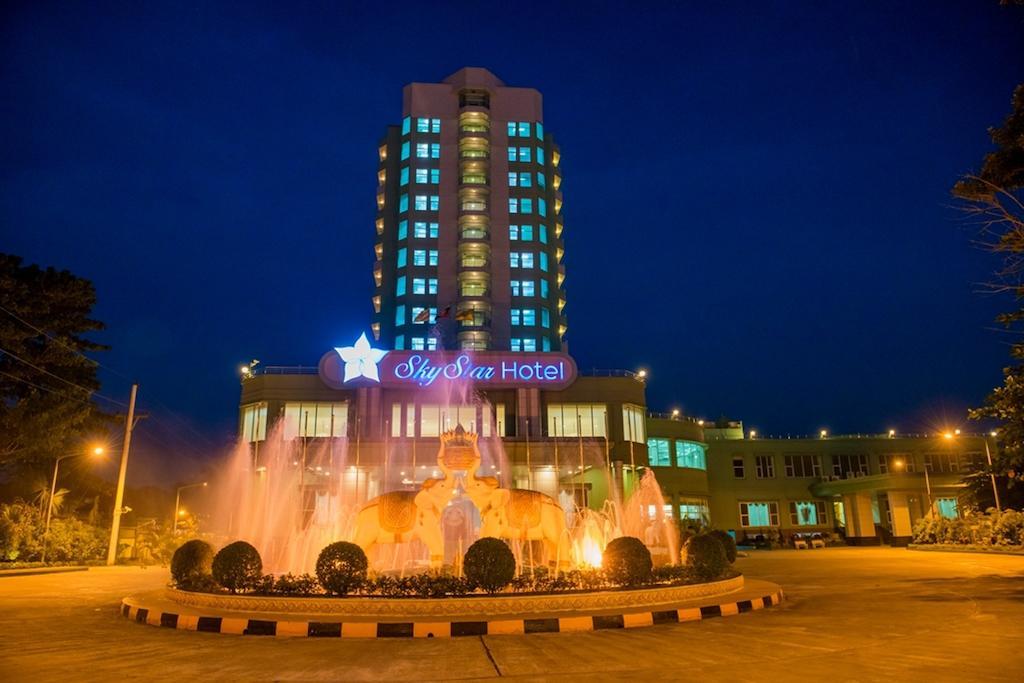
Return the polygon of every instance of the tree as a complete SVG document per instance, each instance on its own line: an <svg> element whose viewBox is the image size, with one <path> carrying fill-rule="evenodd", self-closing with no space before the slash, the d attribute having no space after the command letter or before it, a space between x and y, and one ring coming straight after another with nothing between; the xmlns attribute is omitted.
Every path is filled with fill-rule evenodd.
<svg viewBox="0 0 1024 683"><path fill-rule="evenodd" d="M1015 89L1012 99L1012 110L1001 127L990 128L989 133L996 149L984 157L981 170L976 174L963 177L953 188L953 194L963 201L966 214L978 223L981 245L1002 257L1002 263L989 287L992 292L1014 294L1017 309L998 316L997 320L1009 329L1020 332L1020 323L1024 321L1024 83ZM1000 423L998 452L994 453L992 472L1006 484L1004 506L1019 508L1024 502L1024 376L1024 342L1018 342L1011 345L1011 357L1018 363L1004 369L1004 383L989 395L984 406L970 411L970 419L994 419ZM985 491L982 478L973 477L969 482L979 500L988 502L992 498Z"/></svg>
<svg viewBox="0 0 1024 683"><path fill-rule="evenodd" d="M82 354L108 348L84 337L87 333L103 329L103 324L90 317L97 298L92 283L67 271L23 265L20 257L0 253L0 461L18 459L50 459L76 447L85 433L101 427L105 417L90 399L99 388L96 363Z"/></svg>

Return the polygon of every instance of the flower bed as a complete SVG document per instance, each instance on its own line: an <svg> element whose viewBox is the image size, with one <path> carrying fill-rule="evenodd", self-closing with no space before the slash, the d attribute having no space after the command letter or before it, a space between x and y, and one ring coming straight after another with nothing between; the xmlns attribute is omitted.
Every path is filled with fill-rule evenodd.
<svg viewBox="0 0 1024 683"><path fill-rule="evenodd" d="M1009 510L998 511L991 509L985 513L977 513L969 511L962 517L953 519L936 516L922 518L914 525L912 543L918 545L972 546L986 548L1024 549L1024 512Z"/></svg>

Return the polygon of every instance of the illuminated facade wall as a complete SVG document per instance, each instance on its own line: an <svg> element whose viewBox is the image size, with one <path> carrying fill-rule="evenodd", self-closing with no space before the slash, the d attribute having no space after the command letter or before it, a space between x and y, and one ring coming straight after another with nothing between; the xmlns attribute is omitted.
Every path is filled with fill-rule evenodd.
<svg viewBox="0 0 1024 683"><path fill-rule="evenodd" d="M459 348L522 351L561 351L566 329L563 256L560 151L543 124L541 94L534 89L508 87L486 69L464 68L438 84L414 83L404 87L401 124L389 127L378 149L379 158L374 276L374 333L383 348L405 349Z"/></svg>

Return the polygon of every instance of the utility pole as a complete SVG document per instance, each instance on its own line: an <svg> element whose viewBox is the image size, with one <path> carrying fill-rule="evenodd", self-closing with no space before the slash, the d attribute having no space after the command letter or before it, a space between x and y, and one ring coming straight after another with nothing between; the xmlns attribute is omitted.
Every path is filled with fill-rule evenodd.
<svg viewBox="0 0 1024 683"><path fill-rule="evenodd" d="M138 385L133 383L131 390L129 406L125 427L125 433L114 505L111 533L108 546L106 563L109 567L115 563L122 510L127 465L129 454L131 436L135 425L135 408Z"/></svg>
<svg viewBox="0 0 1024 683"><path fill-rule="evenodd" d="M994 499L995 505L997 512L1001 512L1001 507L999 495L997 488L995 475L992 471L992 461L991 452L987 436L985 436L984 440L987 462L989 469L989 473Z"/></svg>

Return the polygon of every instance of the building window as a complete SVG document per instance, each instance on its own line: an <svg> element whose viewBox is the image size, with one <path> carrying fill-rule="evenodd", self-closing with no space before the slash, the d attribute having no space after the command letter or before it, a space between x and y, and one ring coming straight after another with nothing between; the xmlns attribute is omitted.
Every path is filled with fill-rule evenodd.
<svg viewBox="0 0 1024 683"><path fill-rule="evenodd" d="M539 241L543 244L548 244L547 229L545 225L541 224L539 227Z"/></svg>
<svg viewBox="0 0 1024 683"><path fill-rule="evenodd" d="M531 129L531 124L528 122L518 122L518 133L519 137L529 137Z"/></svg>
<svg viewBox="0 0 1024 683"><path fill-rule="evenodd" d="M537 147L536 154L537 163L543 166L544 162L544 151L542 147Z"/></svg>
<svg viewBox="0 0 1024 683"><path fill-rule="evenodd" d="M645 422L645 412L642 407L630 404L624 404L622 409L624 437L626 441L643 444L646 443Z"/></svg>
<svg viewBox="0 0 1024 683"><path fill-rule="evenodd" d="M408 232L408 220L403 220L398 222L397 239L399 240L403 240L407 238Z"/></svg>
<svg viewBox="0 0 1024 683"><path fill-rule="evenodd" d="M409 181L409 166L403 166L400 170L400 186L404 186L408 185Z"/></svg>
<svg viewBox="0 0 1024 683"><path fill-rule="evenodd" d="M511 326L536 326L536 309L520 309L516 308L510 310L511 318Z"/></svg>
<svg viewBox="0 0 1024 683"><path fill-rule="evenodd" d="M882 454L878 455L879 471L882 475L891 472L899 472L904 471L910 473L915 473L915 464L912 455L908 454Z"/></svg>
<svg viewBox="0 0 1024 683"><path fill-rule="evenodd" d="M402 275L397 278L396 283L396 296L402 296L406 294L406 276Z"/></svg>
<svg viewBox="0 0 1024 683"><path fill-rule="evenodd" d="M755 473L757 479L765 479L774 478L774 456L770 455L755 455Z"/></svg>
<svg viewBox="0 0 1024 683"><path fill-rule="evenodd" d="M508 202L509 212L511 214L515 214L519 213L519 198L509 198Z"/></svg>
<svg viewBox="0 0 1024 683"><path fill-rule="evenodd" d="M435 159L440 159L440 144L436 143L430 144L430 158Z"/></svg>
<svg viewBox="0 0 1024 683"><path fill-rule="evenodd" d="M548 298L548 281L545 279L540 279L540 288L541 294L539 295L543 298Z"/></svg>
<svg viewBox="0 0 1024 683"><path fill-rule="evenodd" d="M429 143L416 143L416 158L429 158L430 154L430 147Z"/></svg>
<svg viewBox="0 0 1024 683"><path fill-rule="evenodd" d="M535 284L533 280L510 280L512 295L515 296L533 297L535 293Z"/></svg>
<svg viewBox="0 0 1024 683"><path fill-rule="evenodd" d="M779 526L778 503L773 501L766 502L739 502L741 526L745 528L772 527Z"/></svg>
<svg viewBox="0 0 1024 683"><path fill-rule="evenodd" d="M241 412L241 431L243 440L248 443L266 440L266 429L268 409L267 403L256 403L243 406Z"/></svg>
<svg viewBox="0 0 1024 683"><path fill-rule="evenodd" d="M545 352L551 352L551 339L546 336L542 338L542 350Z"/></svg>
<svg viewBox="0 0 1024 683"><path fill-rule="evenodd" d="M410 143L407 141L402 143L401 147L400 160L407 160L410 155Z"/></svg>
<svg viewBox="0 0 1024 683"><path fill-rule="evenodd" d="M519 241L519 225L510 224L509 229L509 237L510 241Z"/></svg>
<svg viewBox="0 0 1024 683"><path fill-rule="evenodd" d="M542 327L546 328L550 328L550 311L546 308L543 307L540 309L541 313L541 323Z"/></svg>
<svg viewBox="0 0 1024 683"><path fill-rule="evenodd" d="M414 238L437 238L439 230L437 222L414 222Z"/></svg>
<svg viewBox="0 0 1024 683"><path fill-rule="evenodd" d="M744 458L741 456L734 456L732 460L732 465L734 478L739 479L745 478L745 467Z"/></svg>
<svg viewBox="0 0 1024 683"><path fill-rule="evenodd" d="M426 278L413 278L412 293L421 295L426 293Z"/></svg>
<svg viewBox="0 0 1024 683"><path fill-rule="evenodd" d="M540 252L539 255L540 269L544 272L548 272L548 254L545 252Z"/></svg>
<svg viewBox="0 0 1024 683"><path fill-rule="evenodd" d="M438 266L438 250L413 250L413 266Z"/></svg>
<svg viewBox="0 0 1024 683"><path fill-rule="evenodd" d="M792 526L806 526L827 525L827 516L826 503L822 501L790 501L789 506L790 522Z"/></svg>
<svg viewBox="0 0 1024 683"><path fill-rule="evenodd" d="M283 420L283 434L285 441L299 437L342 437L347 435L348 402L330 403L323 402L311 403L294 403L290 402L285 404Z"/></svg>
<svg viewBox="0 0 1024 683"><path fill-rule="evenodd" d="M395 350L404 350L404 335L398 334L395 338Z"/></svg>
<svg viewBox="0 0 1024 683"><path fill-rule="evenodd" d="M821 477L821 470L820 457L816 455L784 455L785 476L788 478L817 477Z"/></svg>
<svg viewBox="0 0 1024 683"><path fill-rule="evenodd" d="M537 185L542 188L546 187L546 179L544 173L540 172L536 172L537 181Z"/></svg>
<svg viewBox="0 0 1024 683"><path fill-rule="evenodd" d="M547 431L549 437L606 437L607 405L599 403L554 403L547 406Z"/></svg>
<svg viewBox="0 0 1024 683"><path fill-rule="evenodd" d="M541 122L536 122L535 127L536 136L538 140L543 140L543 126Z"/></svg>
<svg viewBox="0 0 1024 683"><path fill-rule="evenodd" d="M522 343L522 348L524 352L534 352L537 350L535 338L523 338Z"/></svg>
<svg viewBox="0 0 1024 683"><path fill-rule="evenodd" d="M534 256L532 252L510 252L510 268L534 268Z"/></svg>
<svg viewBox="0 0 1024 683"><path fill-rule="evenodd" d="M441 120L437 118L417 118L417 132L424 133L440 133Z"/></svg>
<svg viewBox="0 0 1024 683"><path fill-rule="evenodd" d="M860 455L840 455L832 456L832 463L833 475L840 478L853 478L861 476L865 476L869 474L867 455Z"/></svg>
<svg viewBox="0 0 1024 683"><path fill-rule="evenodd" d="M706 524L710 522L708 505L706 500L695 499L680 503L679 508L679 518L683 520L692 520Z"/></svg>
<svg viewBox="0 0 1024 683"><path fill-rule="evenodd" d="M669 448L669 440L660 438L650 438L647 440L648 454L648 461L650 466L661 466L665 467L670 466L671 462Z"/></svg>
<svg viewBox="0 0 1024 683"><path fill-rule="evenodd" d="M676 467L706 470L706 459L704 447L700 444L693 442L678 440L675 443L676 457Z"/></svg>
<svg viewBox="0 0 1024 683"><path fill-rule="evenodd" d="M402 134L405 135L410 133L411 127L411 117L405 117L402 122Z"/></svg>
<svg viewBox="0 0 1024 683"><path fill-rule="evenodd" d="M521 309L515 308L510 310L511 326L517 326L521 325Z"/></svg>
<svg viewBox="0 0 1024 683"><path fill-rule="evenodd" d="M405 267L407 264L407 249L404 247L398 249L397 253L396 262L396 266L399 268Z"/></svg>
<svg viewBox="0 0 1024 683"><path fill-rule="evenodd" d="M431 307L413 306L411 310L412 314L412 322L415 324L420 324L431 323L435 321L437 312L437 307Z"/></svg>
<svg viewBox="0 0 1024 683"><path fill-rule="evenodd" d="M429 169L423 168L417 168L415 174L417 184L427 184L429 177Z"/></svg>
<svg viewBox="0 0 1024 683"><path fill-rule="evenodd" d="M531 174L527 172L508 172L508 183L510 187L532 187Z"/></svg>
<svg viewBox="0 0 1024 683"><path fill-rule="evenodd" d="M527 198L523 198L519 200L519 212L523 214L531 214L533 211L533 203L532 199Z"/></svg>
<svg viewBox="0 0 1024 683"><path fill-rule="evenodd" d="M401 326L405 324L405 305L398 305L395 309L395 322L396 326Z"/></svg>
<svg viewBox="0 0 1024 683"><path fill-rule="evenodd" d="M528 147L510 147L508 149L508 161L530 162L532 158L532 148Z"/></svg>
<svg viewBox="0 0 1024 683"><path fill-rule="evenodd" d="M433 337L412 337L410 340L410 350L436 350L437 346L437 339Z"/></svg>
<svg viewBox="0 0 1024 683"><path fill-rule="evenodd" d="M399 206L399 213L404 213L408 211L409 202L408 195L404 193L400 195Z"/></svg>
<svg viewBox="0 0 1024 683"><path fill-rule="evenodd" d="M543 217L547 216L546 215L546 201L542 198L538 198L538 214Z"/></svg>
<svg viewBox="0 0 1024 683"><path fill-rule="evenodd" d="M519 230L520 234L520 239L523 241L533 241L533 225L521 225Z"/></svg>
<svg viewBox="0 0 1024 683"><path fill-rule="evenodd" d="M935 503L936 511L939 516L944 518L953 519L959 517L957 499L955 498L938 498Z"/></svg>

